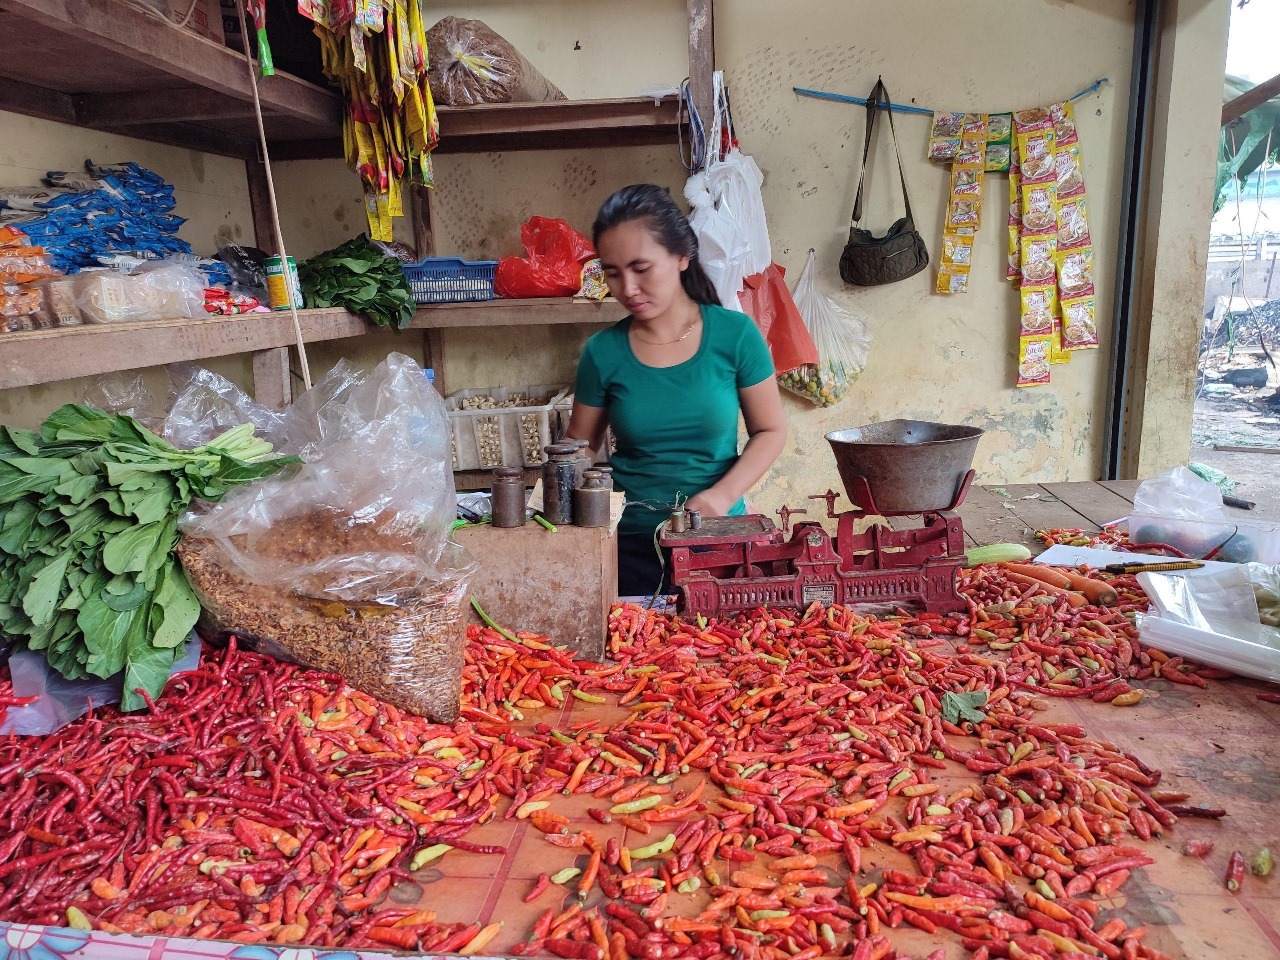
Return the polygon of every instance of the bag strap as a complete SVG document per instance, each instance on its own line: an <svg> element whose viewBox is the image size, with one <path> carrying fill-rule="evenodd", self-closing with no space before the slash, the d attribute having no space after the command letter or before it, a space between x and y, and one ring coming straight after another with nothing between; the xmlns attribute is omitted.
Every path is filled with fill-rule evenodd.
<svg viewBox="0 0 1280 960"><path fill-rule="evenodd" d="M890 97L881 77L877 81L867 99L867 109L868 113L864 143L864 151L852 219L854 225L861 221L864 184L868 158L880 103L883 102L888 118L895 155L897 162L907 218L912 220L912 216L905 174L897 141Z"/></svg>

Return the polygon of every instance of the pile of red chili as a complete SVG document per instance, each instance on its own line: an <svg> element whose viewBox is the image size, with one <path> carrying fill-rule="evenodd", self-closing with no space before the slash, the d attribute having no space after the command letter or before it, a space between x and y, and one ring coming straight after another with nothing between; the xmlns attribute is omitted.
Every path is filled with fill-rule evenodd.
<svg viewBox="0 0 1280 960"><path fill-rule="evenodd" d="M1204 673L1142 647L1126 613L1146 603L1133 579L1116 578L1120 606L1072 608L1049 591L1013 584L995 567L964 573L970 616L863 617L846 608L813 608L797 619L768 611L723 622L687 622L629 607L614 613L609 664L581 663L536 638L473 628L465 675L464 720L450 728L405 715L326 676L238 650L208 651L199 669L172 679L162 699L138 716L100 710L51 736L0 741L0 919L245 941L476 952L497 930L438 922L432 911L396 906L387 891L428 859L447 875L450 849L499 852L467 841L469 829L496 817L525 817L565 854L565 871L529 892L559 891L522 950L578 958L895 956L890 929L950 930L977 957L1161 957L1120 920L1097 921L1097 900L1150 860L1127 836L1148 839L1177 820L1156 788L1160 773L1075 725L1038 721L1051 696L1115 700L1146 675L1199 684ZM555 813L563 793L593 794L595 821L622 820L655 841L638 851L595 839L590 827ZM564 730L539 721L568 697L580 702Z"/></svg>

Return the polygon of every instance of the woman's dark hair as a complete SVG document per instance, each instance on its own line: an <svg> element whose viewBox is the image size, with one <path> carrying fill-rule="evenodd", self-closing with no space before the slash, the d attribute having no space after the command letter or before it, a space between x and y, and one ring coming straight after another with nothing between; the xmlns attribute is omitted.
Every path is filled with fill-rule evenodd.
<svg viewBox="0 0 1280 960"><path fill-rule="evenodd" d="M697 239L688 220L665 188L652 184L634 184L616 191L600 207L593 225L593 242L598 245L601 234L621 224L639 220L645 220L654 239L669 252L678 257L688 257L690 262L681 275L682 286L691 299L699 304L718 305L720 301L713 284L699 261Z"/></svg>

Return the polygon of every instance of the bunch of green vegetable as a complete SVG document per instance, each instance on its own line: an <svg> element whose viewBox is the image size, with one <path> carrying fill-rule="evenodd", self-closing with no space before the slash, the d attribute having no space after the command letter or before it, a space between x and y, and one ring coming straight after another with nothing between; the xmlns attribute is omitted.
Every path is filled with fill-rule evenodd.
<svg viewBox="0 0 1280 960"><path fill-rule="evenodd" d="M143 706L137 687L158 697L181 645L198 619L199 605L175 556L178 517L194 499L219 500L231 487L261 479L298 458L268 458L272 444L254 438L252 424L235 427L203 447L180 451L129 418L78 405L67 405L54 412L37 432L0 427L0 634L16 645L43 652L52 668L68 679L112 676L124 670L124 710Z"/></svg>
<svg viewBox="0 0 1280 960"><path fill-rule="evenodd" d="M385 254L366 237L362 235L299 265L299 279L305 303L308 308L341 307L364 316L382 326L400 330L407 327L416 309L413 294L403 273L401 261Z"/></svg>

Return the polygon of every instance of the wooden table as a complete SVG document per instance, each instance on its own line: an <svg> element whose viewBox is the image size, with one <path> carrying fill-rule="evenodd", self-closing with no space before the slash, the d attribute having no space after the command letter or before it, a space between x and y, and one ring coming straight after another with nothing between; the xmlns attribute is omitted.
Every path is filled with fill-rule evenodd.
<svg viewBox="0 0 1280 960"><path fill-rule="evenodd" d="M965 502L958 511L963 521L967 540L974 546L1008 542L1024 544L1036 554L1046 548L1034 537L1037 530L1059 528L1099 529L1102 525L1129 516L1139 481L1103 481L1032 484L997 484L971 487ZM899 517L891 519L891 525L898 529L919 525L919 518Z"/></svg>

